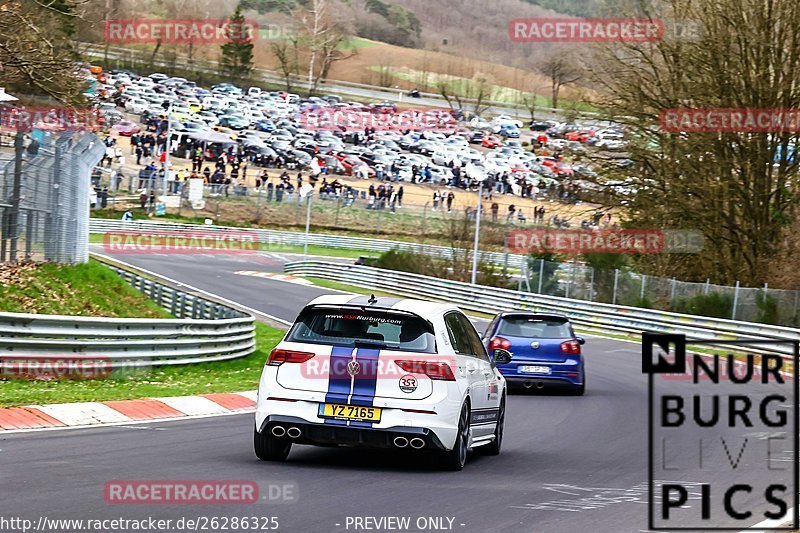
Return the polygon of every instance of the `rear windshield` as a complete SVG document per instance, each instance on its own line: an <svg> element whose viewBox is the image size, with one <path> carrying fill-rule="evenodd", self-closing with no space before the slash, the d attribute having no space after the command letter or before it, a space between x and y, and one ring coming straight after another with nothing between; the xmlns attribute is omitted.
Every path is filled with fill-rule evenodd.
<svg viewBox="0 0 800 533"><path fill-rule="evenodd" d="M571 338L572 334L567 319L550 317L546 318L542 317L530 317L520 316L518 317L507 317L502 319L500 326L498 330L498 335L503 335L515 337L525 337L551 339Z"/></svg>
<svg viewBox="0 0 800 533"><path fill-rule="evenodd" d="M348 347L366 346L379 348L414 352L435 353L435 337L431 326L421 318L408 314L377 311L313 308L304 311L288 334L287 341Z"/></svg>

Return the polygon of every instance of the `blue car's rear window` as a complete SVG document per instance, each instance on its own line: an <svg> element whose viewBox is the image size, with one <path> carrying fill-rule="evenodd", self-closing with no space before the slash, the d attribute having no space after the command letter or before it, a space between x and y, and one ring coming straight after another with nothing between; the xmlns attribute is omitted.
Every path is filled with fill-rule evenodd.
<svg viewBox="0 0 800 533"><path fill-rule="evenodd" d="M526 337L546 339L554 339L571 338L572 334L569 326L569 322L565 319L528 317L520 316L522 317L507 317L502 319L497 334L501 336L520 337Z"/></svg>

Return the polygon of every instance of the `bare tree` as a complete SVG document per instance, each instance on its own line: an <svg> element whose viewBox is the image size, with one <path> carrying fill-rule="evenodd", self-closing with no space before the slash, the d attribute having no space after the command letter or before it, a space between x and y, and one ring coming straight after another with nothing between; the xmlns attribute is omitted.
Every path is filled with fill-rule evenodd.
<svg viewBox="0 0 800 533"><path fill-rule="evenodd" d="M624 125L630 141L626 156L632 163L624 169L610 163L605 170L611 179L624 180L625 189L614 195L634 226L697 229L705 234L704 250L696 255L664 254L637 260L637 267L680 277L729 284L738 281L748 284L763 284L786 257L778 252L791 235L800 187L795 147L800 139L797 128L772 128L768 131L690 132L691 128L666 128L661 114L679 107L701 111L716 109L800 109L800 71L787 66L800 63L800 4L793 2L754 0L664 0L666 15L704 22L704 36L694 39L669 39L647 44L622 43L600 50L605 67L594 69L593 78L604 90L603 106L608 115Z"/></svg>
<svg viewBox="0 0 800 533"><path fill-rule="evenodd" d="M291 38L280 40L276 40L270 43L270 49L278 61L279 67L284 77L286 92L292 92L293 88L293 78L299 74L298 41L296 35Z"/></svg>
<svg viewBox="0 0 800 533"><path fill-rule="evenodd" d="M550 79L551 88L552 108L558 108L558 102L561 89L564 85L574 83L581 79L582 75L581 70L574 59L569 54L562 50L556 49L549 53L541 62L538 67L541 72Z"/></svg>
<svg viewBox="0 0 800 533"><path fill-rule="evenodd" d="M307 7L299 6L294 14L299 26L299 42L307 53L308 66L307 71L307 87L309 94L313 94L317 89L321 79L327 76L333 63L346 59L355 55L355 50L345 53L339 47L345 42L348 35L348 31L344 24L335 17L329 0L309 0Z"/></svg>
<svg viewBox="0 0 800 533"><path fill-rule="evenodd" d="M28 92L34 91L46 94L62 102L73 104L82 100L82 94L86 86L75 65L75 53L72 47L69 35L76 16L75 10L81 2L62 1L59 8L52 6L52 2L11 1L4 3L0 10L0 75L7 87L17 87Z"/></svg>

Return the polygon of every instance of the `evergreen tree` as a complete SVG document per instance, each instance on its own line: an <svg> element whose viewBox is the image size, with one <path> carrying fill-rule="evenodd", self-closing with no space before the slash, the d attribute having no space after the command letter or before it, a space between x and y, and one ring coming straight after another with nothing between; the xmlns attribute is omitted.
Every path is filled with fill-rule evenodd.
<svg viewBox="0 0 800 533"><path fill-rule="evenodd" d="M243 15L241 5L237 5L236 9L229 19L226 34L228 42L221 46L221 56L220 65L222 73L230 76L235 79L240 79L250 74L253 69L253 42L254 36L249 33L252 28L247 24Z"/></svg>

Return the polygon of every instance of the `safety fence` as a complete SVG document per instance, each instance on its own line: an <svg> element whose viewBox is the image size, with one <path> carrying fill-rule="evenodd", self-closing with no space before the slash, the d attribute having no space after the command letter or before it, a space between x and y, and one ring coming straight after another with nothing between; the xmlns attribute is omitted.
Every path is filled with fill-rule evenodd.
<svg viewBox="0 0 800 533"><path fill-rule="evenodd" d="M793 354L793 346L789 343L800 341L800 330L770 325L709 318L645 309L596 303L579 300L539 295L505 289L475 285L414 274L355 265L331 264L319 261L298 261L285 264L285 273L294 275L318 277L376 290L381 290L409 297L449 302L471 311L492 314L502 311L524 310L538 312L554 312L566 315L579 327L604 333L637 334L645 331L681 334L695 340L726 342L735 341L784 340L786 344L750 344L740 350L761 353L775 353L788 357ZM719 344L730 350L730 345Z"/></svg>
<svg viewBox="0 0 800 533"><path fill-rule="evenodd" d="M129 283L177 318L170 319L108 318L8 313L0 313L0 362L19 359L48 361L61 360L101 361L111 368L133 368L160 365L177 365L224 360L247 356L255 350L255 328L253 316L223 304L182 291L121 266L108 265Z"/></svg>
<svg viewBox="0 0 800 533"><path fill-rule="evenodd" d="M20 132L14 136L14 151L0 153L0 263L27 260L40 260L67 263L85 262L88 258L88 232L90 171L104 155L105 145L94 135L85 131L74 131L57 133L35 130L27 134Z"/></svg>

